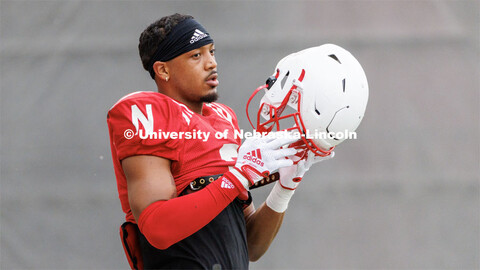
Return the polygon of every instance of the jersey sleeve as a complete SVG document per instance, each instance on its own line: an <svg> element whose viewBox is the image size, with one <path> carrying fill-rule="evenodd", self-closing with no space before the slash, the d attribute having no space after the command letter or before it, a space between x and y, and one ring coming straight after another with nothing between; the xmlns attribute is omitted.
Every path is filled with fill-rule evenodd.
<svg viewBox="0 0 480 270"><path fill-rule="evenodd" d="M169 134L181 132L184 128L185 120L181 118L182 114L176 104L155 96L147 98L132 98L118 102L109 112L107 118L109 129L111 142L118 159L122 160L130 156L139 155L152 155L162 157L174 161L178 161L181 149L181 140L177 139L172 139Z"/></svg>

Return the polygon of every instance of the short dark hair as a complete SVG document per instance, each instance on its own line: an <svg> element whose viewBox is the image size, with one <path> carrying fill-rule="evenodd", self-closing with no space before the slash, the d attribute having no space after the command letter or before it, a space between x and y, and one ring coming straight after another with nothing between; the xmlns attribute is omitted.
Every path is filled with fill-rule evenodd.
<svg viewBox="0 0 480 270"><path fill-rule="evenodd" d="M168 16L163 17L148 26L140 35L138 48L142 64L145 70L149 71L149 64L159 45L177 24L186 19L193 19L193 16L176 13L175 14Z"/></svg>

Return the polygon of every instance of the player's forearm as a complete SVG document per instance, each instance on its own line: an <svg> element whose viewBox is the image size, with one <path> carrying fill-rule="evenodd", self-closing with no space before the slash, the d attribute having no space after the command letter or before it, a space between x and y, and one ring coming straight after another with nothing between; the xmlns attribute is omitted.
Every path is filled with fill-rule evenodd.
<svg viewBox="0 0 480 270"><path fill-rule="evenodd" d="M249 255L250 261L256 261L267 251L269 247L279 230L283 221L284 213L280 213L276 212L271 209L264 203L252 215L248 217L246 221L247 229L247 238Z"/></svg>
<svg viewBox="0 0 480 270"><path fill-rule="evenodd" d="M236 181L232 176L226 173L223 177L215 181L202 190L191 194L164 201L158 201L153 203L143 210L138 221L139 229L145 236L151 245L159 249L165 249L198 231L212 220L239 195L240 191L236 186L241 184L231 184Z"/></svg>

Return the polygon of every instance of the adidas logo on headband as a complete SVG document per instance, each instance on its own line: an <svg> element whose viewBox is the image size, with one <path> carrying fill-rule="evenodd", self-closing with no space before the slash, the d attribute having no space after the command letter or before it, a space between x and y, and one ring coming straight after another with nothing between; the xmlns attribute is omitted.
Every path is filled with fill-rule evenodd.
<svg viewBox="0 0 480 270"><path fill-rule="evenodd" d="M155 73L153 69L153 66L156 61L166 62L180 55L192 50L197 49L203 46L213 43L213 40L203 26L194 19L185 19L177 24L159 45L155 52L152 56L148 64L148 70L152 78L155 78Z"/></svg>
<svg viewBox="0 0 480 270"><path fill-rule="evenodd" d="M206 37L208 37L208 34L206 34L201 31L197 29L194 32L193 36L191 37L190 44L192 44Z"/></svg>

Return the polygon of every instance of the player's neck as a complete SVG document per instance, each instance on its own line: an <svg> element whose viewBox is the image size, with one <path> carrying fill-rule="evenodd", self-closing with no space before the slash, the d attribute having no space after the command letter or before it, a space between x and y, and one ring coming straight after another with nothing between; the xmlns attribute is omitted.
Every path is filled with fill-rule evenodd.
<svg viewBox="0 0 480 270"><path fill-rule="evenodd" d="M197 103L199 102L196 102L194 103L183 100L179 100L175 98L174 99L182 103L188 107L192 111L201 115L202 113L203 106L203 102Z"/></svg>
<svg viewBox="0 0 480 270"><path fill-rule="evenodd" d="M185 105L191 110L196 113L201 114L202 114L203 104L203 102L196 102L188 100L184 98L180 95L176 91L171 89L167 86L163 84L157 84L158 88L158 92L163 94Z"/></svg>
<svg viewBox="0 0 480 270"><path fill-rule="evenodd" d="M160 91L160 89L158 92L163 94L175 100L176 101L181 103L188 107L190 110L201 115L202 113L203 106L203 102L192 102L188 100L186 100L177 95L173 95L170 93L164 91Z"/></svg>

